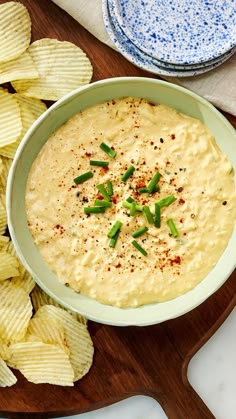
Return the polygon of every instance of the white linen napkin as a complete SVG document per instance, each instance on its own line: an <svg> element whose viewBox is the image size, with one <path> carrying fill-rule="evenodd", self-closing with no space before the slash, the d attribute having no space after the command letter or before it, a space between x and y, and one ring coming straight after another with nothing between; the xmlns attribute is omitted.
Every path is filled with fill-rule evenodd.
<svg viewBox="0 0 236 419"><path fill-rule="evenodd" d="M201 75L187 78L165 77L161 76L164 79L182 86L198 94L206 99L217 107L231 114L236 116L236 52L230 59L215 69ZM114 49L116 48L107 34L103 20L102 11L102 0L51 0L56 4L67 12L92 34L102 42Z"/></svg>

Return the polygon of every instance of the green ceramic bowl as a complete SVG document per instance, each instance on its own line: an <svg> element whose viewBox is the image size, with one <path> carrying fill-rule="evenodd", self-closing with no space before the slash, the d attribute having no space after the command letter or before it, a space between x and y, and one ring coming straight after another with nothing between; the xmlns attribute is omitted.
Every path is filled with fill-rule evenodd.
<svg viewBox="0 0 236 419"><path fill-rule="evenodd" d="M233 233L226 249L214 268L202 282L191 291L177 298L165 302L146 305L136 308L128 308L122 309L102 304L75 292L68 287L61 284L43 261L37 248L34 243L27 225L25 202L25 193L27 177L33 161L50 135L75 114L81 110L97 103L116 98L130 96L143 97L151 101L163 103L175 108L179 111L199 119L205 123L214 134L218 144L222 150L230 159L236 169L236 132L226 119L210 104L198 96L185 89L167 82L149 78L138 78L130 77L108 79L93 83L70 93L57 102L38 119L27 133L18 149L10 171L7 187L7 205L9 230L18 254L22 262L42 289L65 307L77 312L94 321L118 326L135 325L141 326L154 324L177 317L195 308L216 291L228 278L236 266L235 250L236 246L236 228Z"/></svg>

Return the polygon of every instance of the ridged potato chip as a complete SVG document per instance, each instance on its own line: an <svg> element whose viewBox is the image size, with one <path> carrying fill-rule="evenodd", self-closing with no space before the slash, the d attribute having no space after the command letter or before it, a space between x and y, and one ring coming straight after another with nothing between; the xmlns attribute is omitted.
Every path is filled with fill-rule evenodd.
<svg viewBox="0 0 236 419"><path fill-rule="evenodd" d="M0 156L0 181L1 195L0 204L1 206L6 207L5 198L7 197L5 196L7 180L10 168L12 163L12 159L7 157L2 156L1 158Z"/></svg>
<svg viewBox="0 0 236 419"><path fill-rule="evenodd" d="M23 110L27 111L29 112L25 112L25 115L22 115L23 125L24 128L28 129L39 116L47 110L47 107L44 102L43 102L39 99L30 97L26 97L20 94L15 94L15 96L20 106L21 113L23 114Z"/></svg>
<svg viewBox="0 0 236 419"><path fill-rule="evenodd" d="M31 294L31 299L33 306L35 312L37 312L39 308L46 304L50 305L52 305L50 304L59 306L59 304L57 303L49 296L36 284L36 285L34 288L34 289Z"/></svg>
<svg viewBox="0 0 236 419"><path fill-rule="evenodd" d="M16 253L15 248L12 241L10 241L7 243L6 244L4 248L4 252L5 251L15 257L17 257Z"/></svg>
<svg viewBox="0 0 236 419"><path fill-rule="evenodd" d="M25 290L27 294L30 294L34 288L36 284L31 275L26 270L23 272L21 267L20 271L20 275L16 276L11 279L11 283Z"/></svg>
<svg viewBox="0 0 236 419"><path fill-rule="evenodd" d="M90 61L86 54L76 45L66 41L60 41L56 39L45 38L36 41L31 44L27 51L30 53L34 61L36 68L39 73L39 78L32 80L20 80L12 81L12 85L16 91L30 97L48 100L57 100L64 95L77 88L90 82L92 77L93 69Z"/></svg>
<svg viewBox="0 0 236 419"><path fill-rule="evenodd" d="M74 374L68 355L58 345L48 344L41 342L23 342L10 345L10 361L13 366L19 370L26 378L29 381L36 384L41 383L46 383L64 386L73 386Z"/></svg>
<svg viewBox="0 0 236 419"><path fill-rule="evenodd" d="M7 224L7 217L6 208L4 208L4 207L0 205L0 235L2 235L6 232Z"/></svg>
<svg viewBox="0 0 236 419"><path fill-rule="evenodd" d="M9 349L9 345L3 342L1 342L1 337L0 340L0 358L7 362L8 358L9 360L10 354Z"/></svg>
<svg viewBox="0 0 236 419"><path fill-rule="evenodd" d="M1 250L8 244L10 240L8 236L0 235L0 248Z"/></svg>
<svg viewBox="0 0 236 419"><path fill-rule="evenodd" d="M0 110L1 108L0 117L0 147L10 144L16 141L20 134L21 134L22 126L20 110L20 107L14 95L9 93L6 89L0 89Z"/></svg>
<svg viewBox="0 0 236 419"><path fill-rule="evenodd" d="M27 330L26 341L32 340L36 340L37 337L41 341L45 343L55 344L59 345L68 355L70 352L66 342L65 336L65 332L63 324L60 320L45 316L46 317L34 318L34 317L30 320L29 325Z"/></svg>
<svg viewBox="0 0 236 419"><path fill-rule="evenodd" d="M63 307L47 294L37 285L36 285L32 293L31 294L31 298L34 309L36 311L41 307L45 305L54 305L54 306L62 308ZM71 314L71 316L77 320L81 323L85 325L87 324L87 319L78 313L76 313L66 309L67 312Z"/></svg>
<svg viewBox="0 0 236 419"><path fill-rule="evenodd" d="M19 104L21 116L22 128L20 135L15 142L0 148L0 155L4 156L11 159L14 158L15 153L22 139L28 130L40 115L47 110L45 103L38 99L25 97L19 94L13 94Z"/></svg>
<svg viewBox="0 0 236 419"><path fill-rule="evenodd" d="M17 382L17 379L4 360L0 358L0 387L9 387L13 385Z"/></svg>
<svg viewBox="0 0 236 419"><path fill-rule="evenodd" d="M17 260L18 266L18 271L19 271L18 275L14 276L10 279L11 284L13 284L23 289L28 293L26 294L30 294L34 288L36 284L32 277L29 273L25 268L18 257L14 246L12 241L8 241L2 249L2 251L6 252L12 256Z"/></svg>
<svg viewBox="0 0 236 419"><path fill-rule="evenodd" d="M30 43L31 37L31 21L29 13L27 9L24 5L19 2L9 1L11 2L6 2L0 5L0 62L6 62L16 58L20 56L28 47Z"/></svg>
<svg viewBox="0 0 236 419"><path fill-rule="evenodd" d="M6 198L5 187L4 190L1 189L3 189L1 183L1 175L0 178L0 205L6 208Z"/></svg>
<svg viewBox="0 0 236 419"><path fill-rule="evenodd" d="M14 276L18 276L19 274L19 264L17 258L4 251L1 251L0 254L0 282Z"/></svg>
<svg viewBox="0 0 236 419"><path fill-rule="evenodd" d="M74 372L74 381L81 379L89 370L92 364L93 360L94 349L92 341L86 325L82 324L76 320L66 311L64 309L49 305L45 305L40 308L35 314L35 318L41 318L46 315L54 319L62 321L64 326L65 332L66 341L68 345L70 352L70 359Z"/></svg>
<svg viewBox="0 0 236 419"><path fill-rule="evenodd" d="M34 62L30 54L26 50L23 54L13 60L3 63L0 62L0 83L2 84L14 80L18 80L24 78L30 79L34 79L38 77L38 72L35 67ZM1 17L0 20L1 22Z"/></svg>
<svg viewBox="0 0 236 419"><path fill-rule="evenodd" d="M22 289L10 283L10 281L5 281L2 283L0 283L0 302L1 300L0 309L0 336L2 341L6 343L16 342L24 339L32 313L32 306L30 298L28 294Z"/></svg>

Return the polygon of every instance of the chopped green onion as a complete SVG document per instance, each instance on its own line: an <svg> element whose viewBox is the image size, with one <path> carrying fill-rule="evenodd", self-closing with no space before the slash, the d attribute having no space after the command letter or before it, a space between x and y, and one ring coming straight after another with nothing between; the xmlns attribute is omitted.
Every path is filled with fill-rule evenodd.
<svg viewBox="0 0 236 419"><path fill-rule="evenodd" d="M123 201L122 204L123 207L127 209L131 209L132 203L134 202L130 203L126 201ZM143 211L143 206L142 206L138 204L136 204L136 210L139 211Z"/></svg>
<svg viewBox="0 0 236 419"><path fill-rule="evenodd" d="M153 191L155 187L161 176L162 175L158 172L156 172L153 177L152 179L149 183L147 187L149 193L153 193Z"/></svg>
<svg viewBox="0 0 236 419"><path fill-rule="evenodd" d="M132 175L135 170L135 167L131 165L126 171L121 178L122 183L123 182L126 182L131 175Z"/></svg>
<svg viewBox="0 0 236 419"><path fill-rule="evenodd" d="M115 158L116 154L116 152L106 144L103 141L100 145L100 147L104 152L110 156L110 157Z"/></svg>
<svg viewBox="0 0 236 419"><path fill-rule="evenodd" d="M141 187L143 188L139 188L139 192L142 193L148 193L148 189L145 187Z"/></svg>
<svg viewBox="0 0 236 419"><path fill-rule="evenodd" d="M163 206L168 206L177 199L173 196L175 195L170 195L168 196L167 197L163 199L158 202L157 203L160 208L165 207Z"/></svg>
<svg viewBox="0 0 236 419"><path fill-rule="evenodd" d="M154 224L154 220L151 212L149 206L145 205L143 208L143 211L146 217L148 222L150 223L148 224Z"/></svg>
<svg viewBox="0 0 236 419"><path fill-rule="evenodd" d="M144 256L147 256L147 253L145 249L143 249L143 247L138 244L136 240L133 240L132 243L136 249L140 251Z"/></svg>
<svg viewBox="0 0 236 419"><path fill-rule="evenodd" d="M113 194L113 186L111 181L107 181L107 192L109 196L112 196Z"/></svg>
<svg viewBox="0 0 236 419"><path fill-rule="evenodd" d="M75 178L74 177L74 182L77 184L79 184L93 177L93 173L90 171L89 171L85 173Z"/></svg>
<svg viewBox="0 0 236 419"><path fill-rule="evenodd" d="M90 160L90 165L94 166L107 167L108 167L109 163L110 162L104 161L102 161Z"/></svg>
<svg viewBox="0 0 236 419"><path fill-rule="evenodd" d="M126 201L130 203L135 202L135 200L130 196L129 196Z"/></svg>
<svg viewBox="0 0 236 419"><path fill-rule="evenodd" d="M115 248L119 235L120 231L119 229L118 232L110 239L109 246L113 248Z"/></svg>
<svg viewBox="0 0 236 419"><path fill-rule="evenodd" d="M132 235L135 239L136 238L142 235L149 230L148 229L146 226L143 227L133 232Z"/></svg>
<svg viewBox="0 0 236 419"><path fill-rule="evenodd" d="M95 206L109 208L112 206L112 202L106 200L102 200L96 199L94 203Z"/></svg>
<svg viewBox="0 0 236 419"><path fill-rule="evenodd" d="M131 204L130 211L130 216L134 216L136 212L136 207L137 205L135 201L134 200Z"/></svg>
<svg viewBox="0 0 236 419"><path fill-rule="evenodd" d="M155 210L154 223L155 227L160 228L161 221L160 214L160 207L157 202L156 204L155 202Z"/></svg>
<svg viewBox="0 0 236 419"><path fill-rule="evenodd" d="M120 229L122 225L122 222L118 221L116 221L113 225L109 232L108 231L107 235L109 238L113 238Z"/></svg>
<svg viewBox="0 0 236 419"><path fill-rule="evenodd" d="M99 184L95 186L97 187L97 188L101 194L104 198L105 200L110 201L110 197L104 186L105 185Z"/></svg>
<svg viewBox="0 0 236 419"><path fill-rule="evenodd" d="M139 193L150 193L147 187L141 187L143 188L139 188ZM152 193L159 191L160 191L160 187L161 186L158 185L154 186L154 187L152 191Z"/></svg>
<svg viewBox="0 0 236 419"><path fill-rule="evenodd" d="M101 207L95 206L97 207L84 207L84 213L86 214L97 213L101 213L105 212L106 207L105 209L105 207Z"/></svg>
<svg viewBox="0 0 236 419"><path fill-rule="evenodd" d="M170 229L171 233L175 238L178 237L178 233L179 234L177 229L174 223L173 218L172 220L171 218L167 220L167 223Z"/></svg>

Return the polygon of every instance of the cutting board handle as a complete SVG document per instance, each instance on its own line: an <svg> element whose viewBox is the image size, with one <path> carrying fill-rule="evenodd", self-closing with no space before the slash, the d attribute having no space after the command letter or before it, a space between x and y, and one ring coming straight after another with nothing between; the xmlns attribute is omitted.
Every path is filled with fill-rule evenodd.
<svg viewBox="0 0 236 419"><path fill-rule="evenodd" d="M215 417L200 397L191 386L188 381L186 384L180 379L178 387L175 387L175 392L173 392L170 387L168 394L161 394L155 390L145 391L145 394L155 399L161 406L165 412L168 419L215 419Z"/></svg>
<svg viewBox="0 0 236 419"><path fill-rule="evenodd" d="M208 340L220 327L235 307L236 305L236 295L234 294L233 298L225 309L209 329L206 334L205 333L193 348L189 352L185 358L182 367L177 369L174 380L175 380L174 392L171 388L171 380L170 382L169 391L165 391L165 395L153 390L147 394L157 400L162 407L169 419L216 419L212 413L201 398L196 392L190 384L188 380L187 373L189 363L193 356Z"/></svg>

